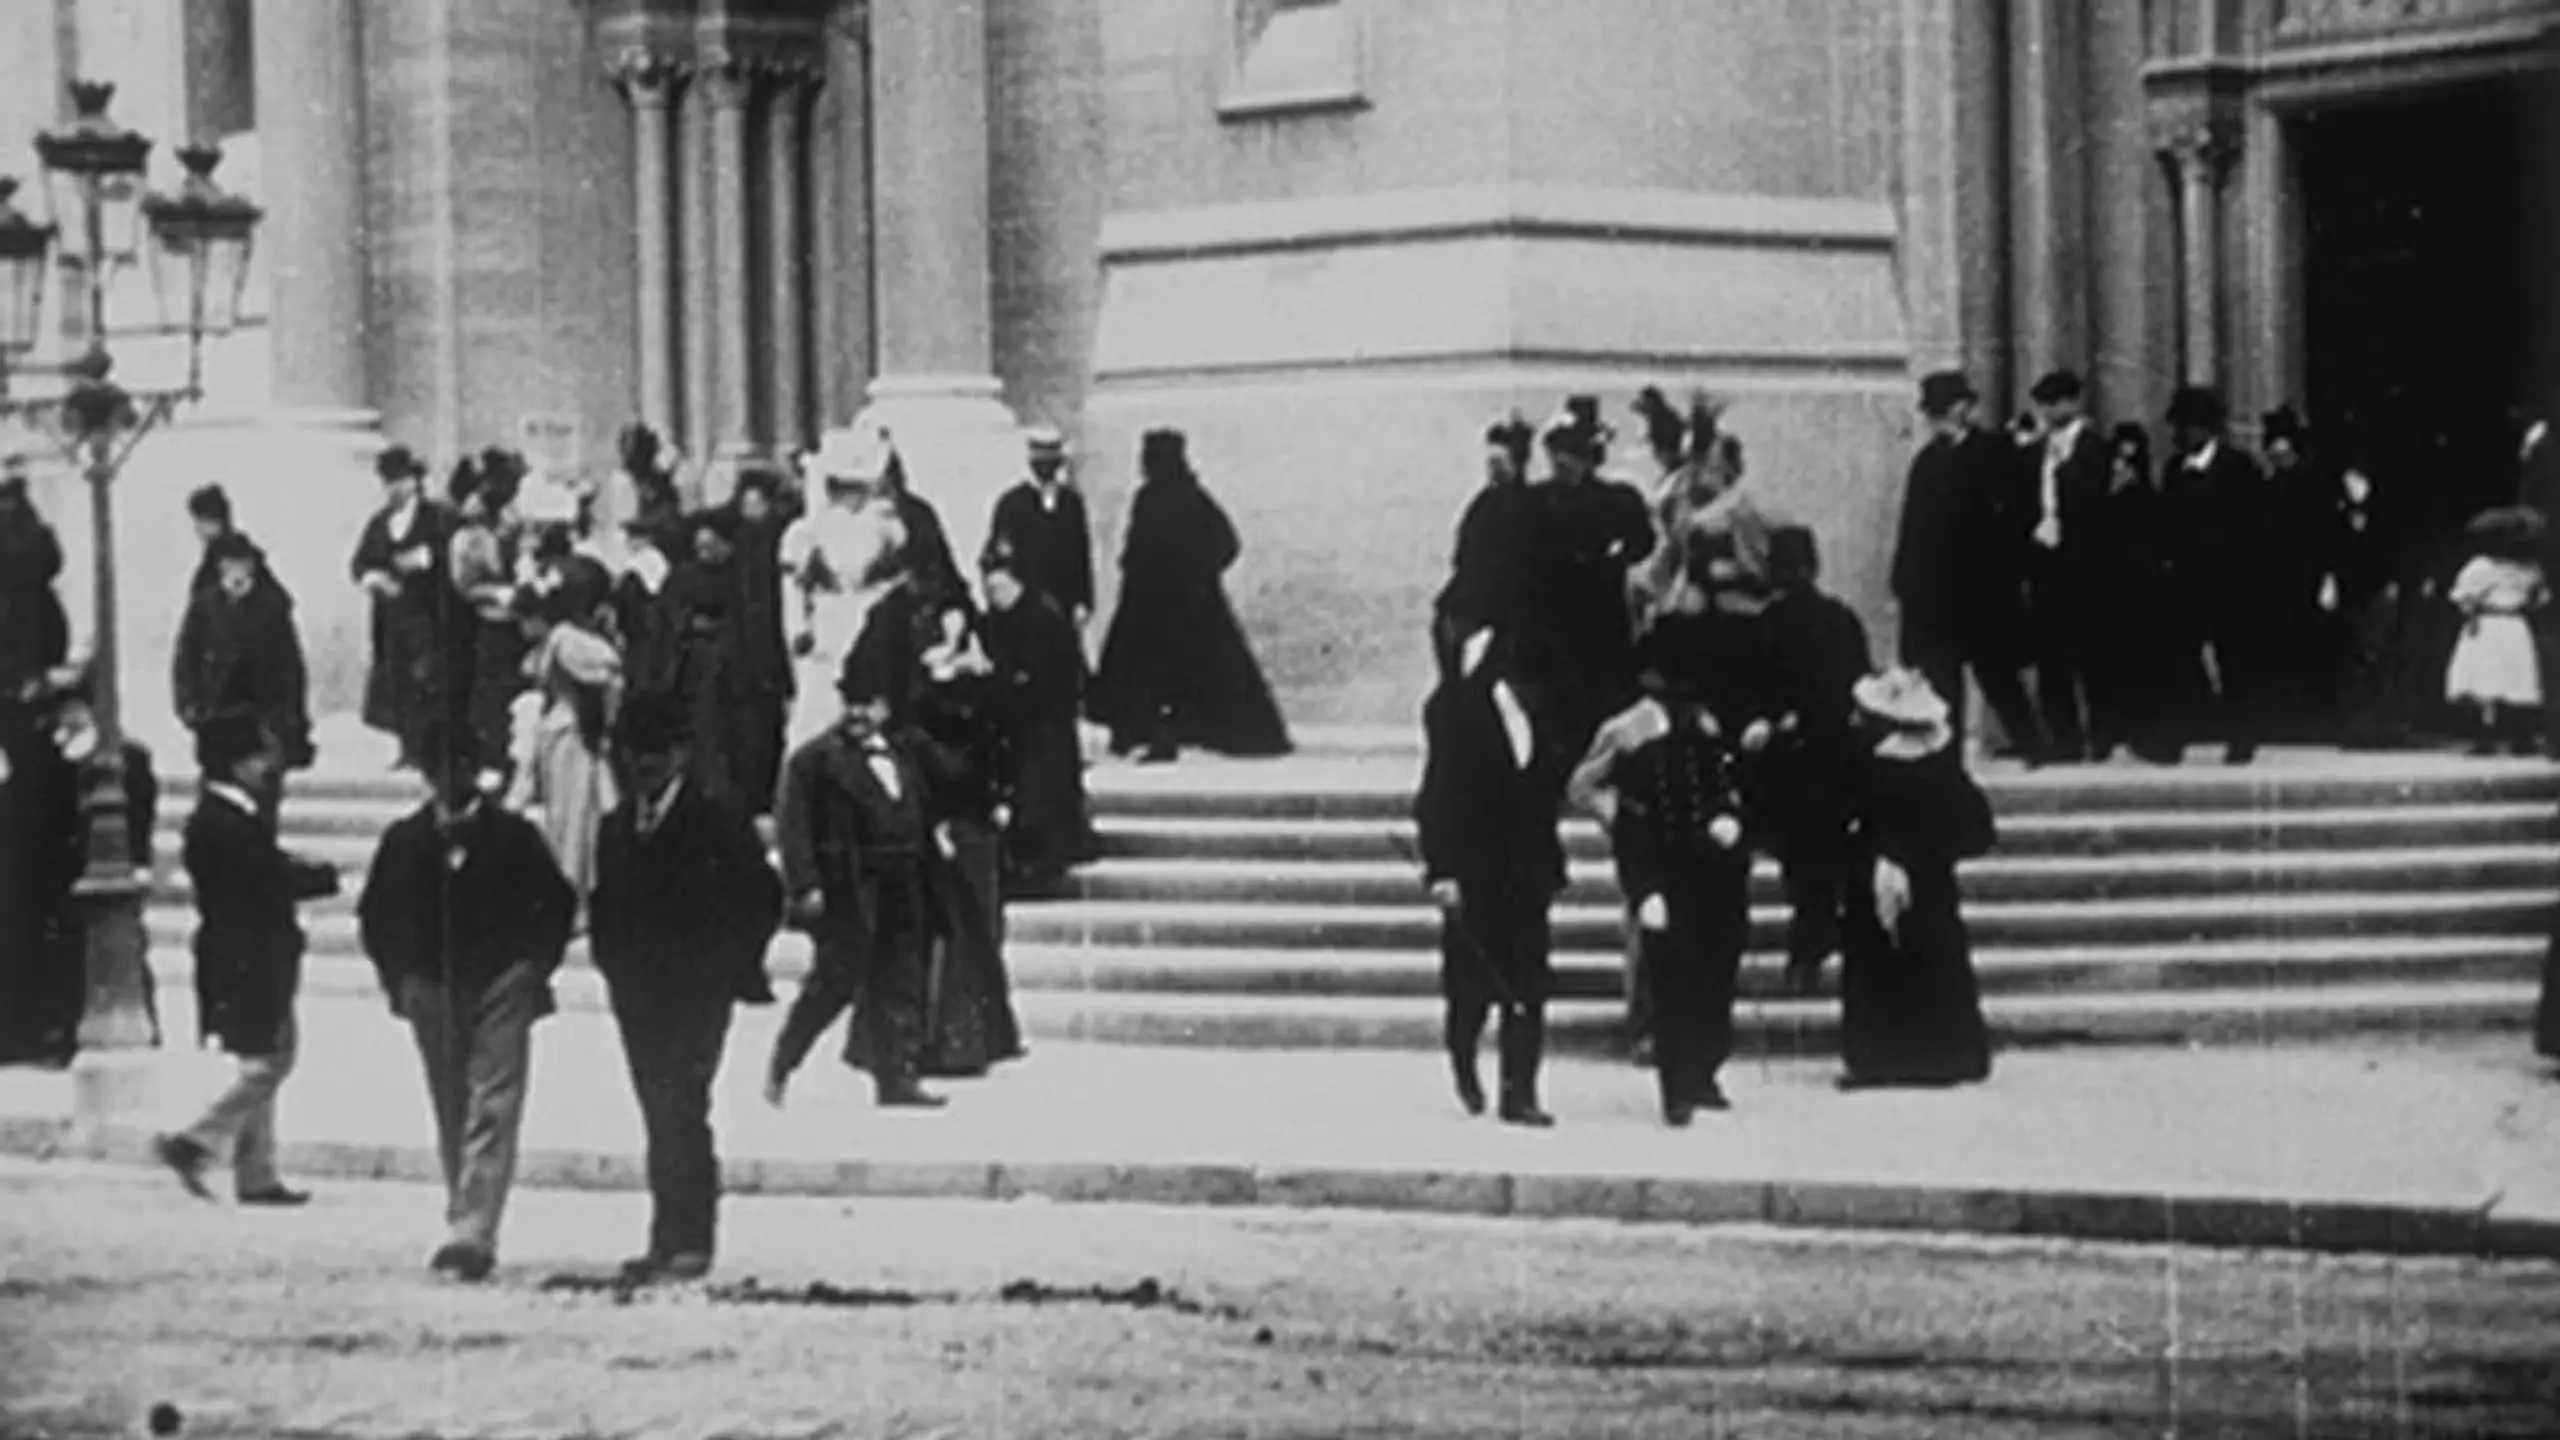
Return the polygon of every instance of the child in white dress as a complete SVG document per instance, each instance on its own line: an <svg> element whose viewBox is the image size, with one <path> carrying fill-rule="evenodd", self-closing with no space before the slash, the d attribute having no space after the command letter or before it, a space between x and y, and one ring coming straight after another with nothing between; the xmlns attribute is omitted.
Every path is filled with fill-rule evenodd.
<svg viewBox="0 0 2560 1440"><path fill-rule="evenodd" d="M2478 515L2466 530L2474 553L2457 575L2448 597L2465 622L2448 666L2446 696L2455 704L2477 707L2482 728L2474 754L2495 754L2502 742L2518 754L2534 753L2535 716L2544 702L2532 617L2549 601L2546 579L2536 557L2539 517L2524 511L2503 508Z"/></svg>

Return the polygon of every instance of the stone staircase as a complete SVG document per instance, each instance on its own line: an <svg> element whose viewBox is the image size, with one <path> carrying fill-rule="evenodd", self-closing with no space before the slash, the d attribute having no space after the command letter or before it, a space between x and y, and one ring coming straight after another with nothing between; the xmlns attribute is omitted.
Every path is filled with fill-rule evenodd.
<svg viewBox="0 0 2560 1440"><path fill-rule="evenodd" d="M2111 767L2032 774L1994 765L1983 776L2001 820L2000 849L1964 872L1979 965L1992 1019L2010 1044L2259 1040L2345 1033L2517 1027L2528 1021L2560 870L2560 771L2541 763L2430 755L2354 756L2277 751L2252 769ZM1432 1047L1438 1043L1436 917L1419 892L1407 810L1420 759L1408 742L1370 738L1274 762L1187 761L1172 767L1099 766L1090 773L1106 857L1081 873L1072 897L1012 907L1008 953L1020 1011L1033 1036L1150 1044ZM374 982L356 947L352 897L376 835L420 793L405 777L300 776L285 809L288 843L342 865L349 894L305 912L313 942L307 992L367 995ZM1594 1048L1619 1041L1619 909L1602 835L1580 820L1567 825L1573 884L1555 912L1559 995L1551 1023L1560 1044ZM1754 883L1754 941L1738 1016L1745 1056L1827 1050L1836 1029L1836 999L1787 997L1777 983L1785 917L1773 869L1764 864ZM192 783L175 781L164 803L163 882L150 916L162 984L185 983L192 916L174 857ZM805 971L806 941L786 934L773 959L778 980ZM599 1004L598 986L572 977L563 1003Z"/></svg>

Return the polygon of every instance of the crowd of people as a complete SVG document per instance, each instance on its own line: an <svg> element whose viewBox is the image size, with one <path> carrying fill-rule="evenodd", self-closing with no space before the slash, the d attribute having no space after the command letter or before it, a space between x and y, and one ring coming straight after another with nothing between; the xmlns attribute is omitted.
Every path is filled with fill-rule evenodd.
<svg viewBox="0 0 2560 1440"><path fill-rule="evenodd" d="M2437 695L2472 717L2476 749L2532 751L2554 649L2543 564L2560 539L2560 453L2544 424L2528 430L2508 502L2446 519L2378 483L2351 455L2323 456L2291 409L2264 417L2264 462L2232 441L2219 394L2183 386L2167 406L2170 456L2155 470L2145 426L2092 422L2077 374L2044 375L2007 431L1978 426L1979 396L1962 373L1924 377L1917 405L1930 434L1909 467L1890 582L1901 613L1896 668L1878 671L1856 614L1820 590L1816 537L1775 491L1747 481L1742 446L1703 394L1683 408L1649 387L1634 405L1654 470L1639 480L1606 473L1612 431L1593 396L1573 396L1540 434L1515 414L1487 430L1487 483L1465 509L1431 628L1441 678L1423 714L1429 754L1416 808L1426 886L1442 910L1446 1045L1461 1105L1487 1108L1477 1054L1488 1018L1500 1015L1500 1119L1547 1127L1537 1082L1550 973L1550 907L1568 883L1557 818L1567 802L1599 818L1609 835L1626 912L1628 1000L1638 1059L1655 1067L1668 1124L1721 1107L1754 853L1777 858L1790 911L1786 974L1799 991L1841 955L1843 1087L1966 1084L1992 1064L1954 870L1995 842L1992 813L1961 761L1967 675L1990 703L2011 754L2030 767L2106 761L2120 747L2149 764L2176 765L2192 743L2218 738L2233 765L2280 738L2405 745L2432 719L2420 677L2442 676ZM2545 1001L2544 1049L2560 1055L2560 1000ZM1529 482L1532 449L1543 449L1547 475Z"/></svg>

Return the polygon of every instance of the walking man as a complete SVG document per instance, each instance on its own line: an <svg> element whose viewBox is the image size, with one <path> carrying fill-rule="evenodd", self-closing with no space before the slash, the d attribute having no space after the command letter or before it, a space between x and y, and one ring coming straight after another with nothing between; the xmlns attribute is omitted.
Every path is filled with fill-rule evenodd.
<svg viewBox="0 0 2560 1440"><path fill-rule="evenodd" d="M782 893L744 808L685 780L684 715L666 699L636 700L620 717L615 740L633 792L607 819L600 838L591 925L593 957L607 984L645 1126L652 1217L648 1250L622 1268L629 1280L692 1280L712 1266L720 1174L709 1120L711 1095L735 1003L771 1004L763 957L781 914Z"/></svg>
<svg viewBox="0 0 2560 1440"><path fill-rule="evenodd" d="M1918 407L1932 434L1910 466L1890 584L1901 610L1900 652L1904 663L1922 672L1949 702L1959 743L1964 728L1964 674L1969 667L2013 748L2038 761L2045 751L2020 675L2018 644L2025 617L2019 541L2027 529L2017 516L2009 482L2015 462L2010 443L1974 426L1978 396L1964 375L1947 370L1923 378Z"/></svg>
<svg viewBox="0 0 2560 1440"><path fill-rule="evenodd" d="M156 1138L154 1151L191 1194L210 1200L202 1172L228 1148L236 1198L243 1205L291 1207L307 1203L309 1194L286 1187L275 1169L275 1096L296 1062L294 1005L306 939L295 914L297 903L337 893L339 879L331 866L290 856L279 847L273 812L262 799L281 776L286 760L283 742L253 718L231 717L208 723L198 732L206 782L185 831L184 858L200 919L194 942L200 1031L239 1058L239 1078L186 1129Z"/></svg>
<svg viewBox="0 0 2560 1440"><path fill-rule="evenodd" d="M928 845L953 853L947 835L937 834L924 809L923 777L886 737L893 693L904 690L903 640L877 615L849 654L839 690L845 709L838 725L792 755L785 769L778 823L784 879L795 921L809 931L815 944L814 964L781 1028L767 1071L766 1099L780 1106L790 1078L823 1031L849 1006L857 1007L846 1060L872 1073L879 1106L933 1108L945 1102L919 1085L916 1068L923 1037L926 950L933 923Z"/></svg>
<svg viewBox="0 0 2560 1440"><path fill-rule="evenodd" d="M1518 663L1513 641L1481 629L1460 645L1459 662L1425 706L1426 762L1414 809L1427 887L1442 916L1442 981L1446 1004L1444 1036L1461 1105L1472 1115L1486 1106L1476 1056L1487 1017L1500 1006L1500 1118L1506 1123L1544 1129L1556 1122L1539 1104L1538 1081L1551 959L1550 907L1568 880L1557 824L1563 753L1536 733L1539 694Z"/></svg>
<svg viewBox="0 0 2560 1440"><path fill-rule="evenodd" d="M391 825L378 847L359 906L361 937L396 1015L410 1023L423 1060L448 1193L448 1238L431 1259L430 1268L469 1282L484 1279L494 1270L499 1226L512 1178L528 1080L531 1027L556 1007L550 985L572 931L578 901L538 828L485 797L476 784L468 746L430 731L422 751L434 793L426 805Z"/></svg>
<svg viewBox="0 0 2560 1440"><path fill-rule="evenodd" d="M2121 738L2101 677L2110 672L2095 650L2101 601L2092 584L2097 516L2108 492L2110 464L2106 442L2086 417L2083 381L2067 369L2042 376L2029 391L2038 431L2026 454L2026 477L2033 487L2021 507L2029 527L2024 551L2031 653L2047 748L2043 759L2060 765L2105 758Z"/></svg>

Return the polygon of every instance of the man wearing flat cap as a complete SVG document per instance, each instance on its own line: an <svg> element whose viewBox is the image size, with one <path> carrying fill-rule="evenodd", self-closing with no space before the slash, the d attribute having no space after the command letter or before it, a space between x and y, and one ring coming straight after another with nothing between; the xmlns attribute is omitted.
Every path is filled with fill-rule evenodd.
<svg viewBox="0 0 2560 1440"><path fill-rule="evenodd" d="M1092 617L1095 597L1092 541L1084 498L1070 482L1065 438L1053 427L1038 425L1025 433L1030 477L1011 488L996 501L989 526L990 544L1002 543L1009 552L1014 574L1027 586L1055 602L1081 633Z"/></svg>
<svg viewBox="0 0 2560 1440"><path fill-rule="evenodd" d="M2022 540L2031 526L2016 504L2014 448L1975 424L1978 395L1963 373L1941 370L1921 381L1919 410L1931 434L1909 467L1890 584L1901 611L1900 655L1950 701L1958 742L1963 734L1964 675L1969 668L2013 749L2041 759L2045 742L2020 677L2025 620Z"/></svg>

